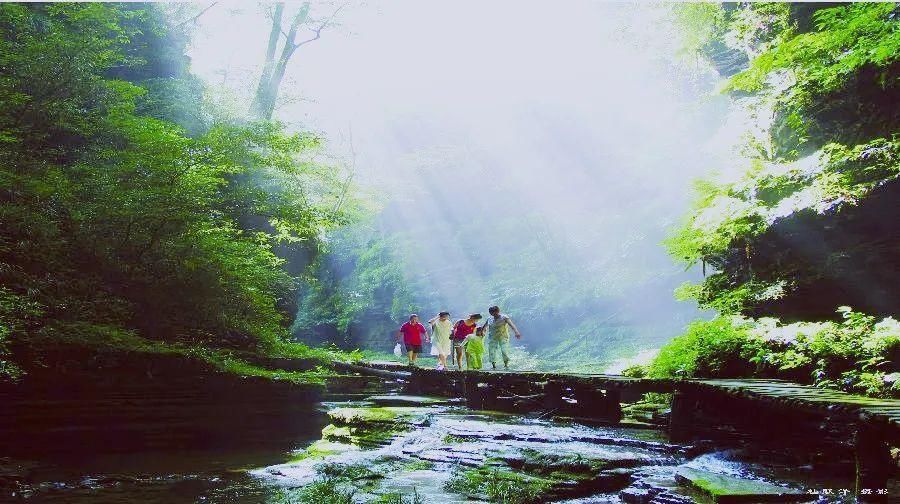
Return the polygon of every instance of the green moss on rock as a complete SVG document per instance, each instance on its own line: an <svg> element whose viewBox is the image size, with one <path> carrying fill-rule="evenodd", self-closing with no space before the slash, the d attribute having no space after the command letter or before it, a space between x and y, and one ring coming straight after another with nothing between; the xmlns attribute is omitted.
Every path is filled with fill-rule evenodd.
<svg viewBox="0 0 900 504"><path fill-rule="evenodd" d="M341 426L331 424L325 427L322 432L323 438L330 441L345 443L364 448L373 448L386 445L398 435L411 429L411 427L405 424L388 424L375 423L359 426L349 426L345 425Z"/></svg>
<svg viewBox="0 0 900 504"><path fill-rule="evenodd" d="M330 441L325 439L319 439L303 451L295 453L287 462L295 462L311 458L323 459L329 456L352 450L359 449L348 443Z"/></svg>
<svg viewBox="0 0 900 504"><path fill-rule="evenodd" d="M359 425L373 423L392 423L399 422L410 423L414 421L417 415L421 410L417 408L395 407L344 407L331 410L327 413L335 423L341 425Z"/></svg>
<svg viewBox="0 0 900 504"><path fill-rule="evenodd" d="M766 502L800 502L809 500L809 495L799 490L778 486L760 481L734 477L690 468L680 468L675 477L678 482L695 488L708 496L717 504L759 503Z"/></svg>
<svg viewBox="0 0 900 504"><path fill-rule="evenodd" d="M414 408L390 407L346 407L333 409L328 413L334 423L323 428L323 438L333 441L339 441L366 448L371 448L385 445L399 434L411 430L414 425L425 421L418 415L422 410Z"/></svg>

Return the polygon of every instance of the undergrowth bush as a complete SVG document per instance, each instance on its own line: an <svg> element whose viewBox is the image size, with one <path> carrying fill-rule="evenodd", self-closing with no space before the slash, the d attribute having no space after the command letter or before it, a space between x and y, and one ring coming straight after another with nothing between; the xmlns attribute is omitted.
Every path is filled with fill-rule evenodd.
<svg viewBox="0 0 900 504"><path fill-rule="evenodd" d="M503 504L529 504L539 502L545 502L546 493L550 488L550 482L544 479L531 477L506 470L484 467L479 469L459 470L455 471L449 480L445 482L444 488L449 491L466 495L470 497L479 496L485 496L488 501Z"/></svg>
<svg viewBox="0 0 900 504"><path fill-rule="evenodd" d="M123 329L113 325L103 325L80 322L70 323L54 322L45 325L27 337L16 335L9 338L11 345L18 348L19 360L25 360L21 367L4 374L3 361L0 359L0 380L18 379L27 374L29 369L52 366L53 362L43 362L47 356L65 350L82 348L89 349L94 356L113 353L122 354L169 355L206 363L219 372L233 374L245 377L257 377L300 384L321 384L331 372L326 368L332 360L351 360L354 354L341 352L335 349L310 348L300 343L279 342L277 347L270 348L265 352L251 353L212 348L195 343L158 341L144 338L136 331ZM260 357L297 358L311 360L315 368L308 371L286 371L267 368L252 361ZM0 357L3 357L3 339L0 337ZM0 325L0 336L4 335Z"/></svg>
<svg viewBox="0 0 900 504"><path fill-rule="evenodd" d="M650 367L649 374L653 377L756 377L785 379L879 397L900 397L900 322L890 317L878 321L873 317L843 307L838 310L844 316L841 322L799 322L786 324L775 318L752 319L740 316L720 316L708 321L696 321L689 325L687 331L664 346Z"/></svg>

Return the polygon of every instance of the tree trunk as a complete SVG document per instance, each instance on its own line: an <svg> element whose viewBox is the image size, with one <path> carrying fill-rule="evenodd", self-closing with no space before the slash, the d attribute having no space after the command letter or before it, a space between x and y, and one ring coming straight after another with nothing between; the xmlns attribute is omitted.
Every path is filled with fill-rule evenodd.
<svg viewBox="0 0 900 504"><path fill-rule="evenodd" d="M265 117L265 108L264 104L271 100L269 98L270 93L269 88L275 63L275 56L281 32L282 21L284 9L284 3L280 2L275 5L275 9L273 13L272 23L263 68L254 98L251 104L250 112L253 117L259 119L271 117L271 112Z"/></svg>
<svg viewBox="0 0 900 504"><path fill-rule="evenodd" d="M259 120L271 120L274 111L279 89L291 57L299 45L295 41L298 29L306 22L310 8L310 3L305 1L291 23L288 33L284 34L282 27L282 22L284 10L284 3L276 3L266 54L266 58L254 98L251 104L250 113L253 118ZM277 62L275 56L278 49L278 42L282 34L286 37Z"/></svg>

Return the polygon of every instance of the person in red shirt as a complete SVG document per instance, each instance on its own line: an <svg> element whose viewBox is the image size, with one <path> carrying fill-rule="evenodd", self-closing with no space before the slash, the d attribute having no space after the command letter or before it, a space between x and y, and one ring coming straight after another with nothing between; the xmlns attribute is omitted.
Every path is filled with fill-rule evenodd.
<svg viewBox="0 0 900 504"><path fill-rule="evenodd" d="M397 334L398 343L402 339L407 351L409 365L414 366L419 353L422 351L423 339L426 344L430 341L425 326L419 322L418 315L412 314L407 322L402 325Z"/></svg>

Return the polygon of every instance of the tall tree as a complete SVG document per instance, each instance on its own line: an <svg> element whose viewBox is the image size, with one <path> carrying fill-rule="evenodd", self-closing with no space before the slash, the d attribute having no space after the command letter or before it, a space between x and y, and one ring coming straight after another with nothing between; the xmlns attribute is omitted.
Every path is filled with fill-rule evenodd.
<svg viewBox="0 0 900 504"><path fill-rule="evenodd" d="M272 22L262 71L255 95L250 107L250 114L256 120L270 120L273 114L280 86L288 65L296 50L302 46L320 39L323 31L334 24L334 20L346 4L341 4L330 15L318 20L310 15L310 2L304 2L289 22L285 24L285 4L278 1L270 12ZM308 36L298 42L297 38L304 30Z"/></svg>
<svg viewBox="0 0 900 504"><path fill-rule="evenodd" d="M177 87L152 84L194 80L187 72L186 37L177 37L156 4L65 3L61 4L0 3L0 122L0 324L0 376L11 373L4 365L2 346L7 337L19 342L56 337L101 344L111 341L110 334L141 336L163 342L251 349L279 343L289 311L281 309L281 299L292 298L293 280L274 251L280 243L310 241L343 219L335 209L344 191L338 172L313 160L321 140L310 134L287 134L281 125L263 122L244 126L218 122L191 134L173 122L200 115L198 95L170 92ZM241 230L241 220L248 214L265 215L271 225L267 229Z"/></svg>

